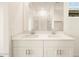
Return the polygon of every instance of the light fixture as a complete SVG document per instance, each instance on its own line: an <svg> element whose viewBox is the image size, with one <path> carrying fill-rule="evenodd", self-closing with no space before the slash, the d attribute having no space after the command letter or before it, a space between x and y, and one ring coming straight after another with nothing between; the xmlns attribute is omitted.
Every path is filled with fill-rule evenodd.
<svg viewBox="0 0 79 59"><path fill-rule="evenodd" d="M39 12L38 10L38 15L41 16L48 16L48 14L47 10L46 10L42 8Z"/></svg>
<svg viewBox="0 0 79 59"><path fill-rule="evenodd" d="M27 6L32 2L26 2L25 5Z"/></svg>

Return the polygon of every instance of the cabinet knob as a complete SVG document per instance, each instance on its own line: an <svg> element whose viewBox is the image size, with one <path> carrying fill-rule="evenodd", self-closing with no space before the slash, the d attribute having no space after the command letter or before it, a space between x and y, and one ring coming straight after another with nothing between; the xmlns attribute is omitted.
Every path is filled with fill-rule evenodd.
<svg viewBox="0 0 79 59"><path fill-rule="evenodd" d="M59 55L59 50L57 50L57 55Z"/></svg>
<svg viewBox="0 0 79 59"><path fill-rule="evenodd" d="M26 49L26 55L30 55L31 53L31 49Z"/></svg>
<svg viewBox="0 0 79 59"><path fill-rule="evenodd" d="M57 55L62 55L63 54L63 50L59 49L57 51Z"/></svg>

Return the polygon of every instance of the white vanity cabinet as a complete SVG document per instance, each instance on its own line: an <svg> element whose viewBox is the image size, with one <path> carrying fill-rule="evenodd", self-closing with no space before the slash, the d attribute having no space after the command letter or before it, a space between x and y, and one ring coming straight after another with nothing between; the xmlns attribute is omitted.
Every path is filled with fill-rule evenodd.
<svg viewBox="0 0 79 59"><path fill-rule="evenodd" d="M47 40L32 40L28 39L30 40L13 40L13 56L16 57L72 57L73 55L73 45L74 47L73 43L74 44L73 41L74 40L49 40L51 39Z"/></svg>
<svg viewBox="0 0 79 59"><path fill-rule="evenodd" d="M73 41L69 40L71 41L67 40L69 41L65 40L67 41L60 40L62 41L44 41L44 56L49 57L69 57L73 56Z"/></svg>
<svg viewBox="0 0 79 59"><path fill-rule="evenodd" d="M36 57L34 56L38 57L42 57L43 55L43 41L32 41L18 40L14 40L13 43L13 56L16 57Z"/></svg>

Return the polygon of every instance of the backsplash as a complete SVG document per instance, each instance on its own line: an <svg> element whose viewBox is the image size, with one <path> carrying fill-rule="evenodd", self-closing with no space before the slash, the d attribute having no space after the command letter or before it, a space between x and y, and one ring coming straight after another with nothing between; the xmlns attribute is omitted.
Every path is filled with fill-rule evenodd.
<svg viewBox="0 0 79 59"><path fill-rule="evenodd" d="M63 22L61 21L55 21L54 25L55 27L55 31L63 31Z"/></svg>

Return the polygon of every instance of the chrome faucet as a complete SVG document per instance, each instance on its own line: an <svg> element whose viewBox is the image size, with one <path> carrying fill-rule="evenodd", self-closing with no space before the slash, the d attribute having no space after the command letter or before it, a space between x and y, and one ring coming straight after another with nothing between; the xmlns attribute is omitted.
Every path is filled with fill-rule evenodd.
<svg viewBox="0 0 79 59"><path fill-rule="evenodd" d="M31 30L30 34L35 34L35 32L32 28L32 32Z"/></svg>
<svg viewBox="0 0 79 59"><path fill-rule="evenodd" d="M55 29L52 29L52 34L56 34L56 33Z"/></svg>

